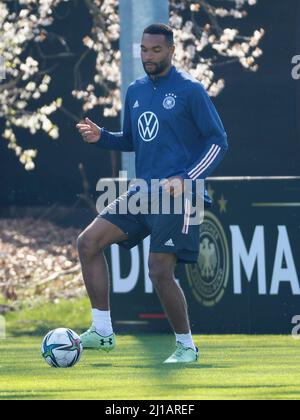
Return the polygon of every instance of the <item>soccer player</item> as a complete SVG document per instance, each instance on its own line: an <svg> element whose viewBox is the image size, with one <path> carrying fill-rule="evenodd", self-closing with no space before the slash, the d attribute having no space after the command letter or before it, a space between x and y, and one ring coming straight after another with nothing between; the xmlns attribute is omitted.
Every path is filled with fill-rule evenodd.
<svg viewBox="0 0 300 420"><path fill-rule="evenodd" d="M223 158L228 148L226 133L215 108L201 83L172 65L172 61L175 50L172 27L162 24L155 24L145 29L142 39L141 56L146 75L130 85L126 97L123 130L121 133L111 133L87 119L76 126L86 142L104 149L124 151L134 151L136 155L136 176L150 184L152 179L164 180L163 188L167 189L171 181L177 180L176 186L169 190L174 199L179 197L184 193L184 180L203 180L214 171ZM103 252L105 248L113 244L118 244L130 249L151 234L151 239L149 263L149 274L176 337L176 350L164 363L186 363L198 361L199 351L193 340L189 320L187 303L183 291L175 280L174 272L177 263L196 263L199 255L199 225L188 226L186 211L179 215L157 215L110 214L108 208L78 237L78 250L87 291L91 301L93 317L92 327L81 336L84 347L109 351L115 347L116 341L111 322L109 294L109 277L106 259ZM109 207L117 210L120 202L127 197L123 196ZM210 202L207 195L205 200Z"/></svg>

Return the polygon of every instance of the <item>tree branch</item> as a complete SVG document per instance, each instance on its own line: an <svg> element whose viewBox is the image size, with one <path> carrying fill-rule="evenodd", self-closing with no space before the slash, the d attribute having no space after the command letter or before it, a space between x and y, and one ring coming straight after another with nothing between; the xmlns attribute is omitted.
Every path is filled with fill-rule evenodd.
<svg viewBox="0 0 300 420"><path fill-rule="evenodd" d="M80 90L81 88L81 82L80 67L82 63L85 59L90 53L91 51L90 49L86 49L76 64L75 63L73 74L74 72L74 89L76 90Z"/></svg>
<svg viewBox="0 0 300 420"><path fill-rule="evenodd" d="M106 26L104 20L103 20L99 9L96 5L93 0L85 0L85 2L93 18L95 26L101 28L102 32L106 30Z"/></svg>
<svg viewBox="0 0 300 420"><path fill-rule="evenodd" d="M74 114L65 108L66 107L61 106L59 109L66 115L75 122L77 123L82 119L81 116L78 116Z"/></svg>
<svg viewBox="0 0 300 420"><path fill-rule="evenodd" d="M20 74L17 78L8 82L4 84L0 84L0 94L6 90L9 90L15 87L22 79L23 74Z"/></svg>
<svg viewBox="0 0 300 420"><path fill-rule="evenodd" d="M219 35L223 34L222 33L222 30L219 24L217 19L214 14L214 12L215 8L205 0L199 0L199 4L201 5L208 17L211 22L212 26L218 34Z"/></svg>

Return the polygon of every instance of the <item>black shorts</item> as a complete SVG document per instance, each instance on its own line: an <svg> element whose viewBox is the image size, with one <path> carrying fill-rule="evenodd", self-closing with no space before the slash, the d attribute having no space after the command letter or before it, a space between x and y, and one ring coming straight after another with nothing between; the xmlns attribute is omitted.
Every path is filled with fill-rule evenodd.
<svg viewBox="0 0 300 420"><path fill-rule="evenodd" d="M119 245L127 249L135 247L147 237L151 234L150 249L150 253L171 253L177 255L177 263L193 264L198 261L200 248L200 224L190 224L191 216L190 209L194 199L189 203L186 198L182 198L182 214L175 214L174 207L174 198L171 197L171 210L169 214L151 214L150 200L146 200L149 214L133 214L128 211L128 206L126 214L120 214L120 204L126 202L131 195L128 193L121 196L102 211L98 217L106 220L120 228L128 237L128 240L120 242ZM145 209L145 203L141 206Z"/></svg>

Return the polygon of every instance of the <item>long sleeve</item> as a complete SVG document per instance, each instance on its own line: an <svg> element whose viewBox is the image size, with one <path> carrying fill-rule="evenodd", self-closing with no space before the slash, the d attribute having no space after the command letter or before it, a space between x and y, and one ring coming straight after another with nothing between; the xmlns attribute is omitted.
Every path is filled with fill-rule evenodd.
<svg viewBox="0 0 300 420"><path fill-rule="evenodd" d="M193 88L189 98L190 111L200 134L199 141L203 140L205 147L201 155L195 157L195 160L192 165L185 169L184 173L182 174L184 178L194 180L207 178L216 168L223 159L228 149L227 136L220 118L212 102L207 93L200 83Z"/></svg>
<svg viewBox="0 0 300 420"><path fill-rule="evenodd" d="M101 137L100 141L96 143L97 147L105 149L122 151L126 152L130 152L134 151L134 147L133 143L131 126L130 111L129 100L128 95L129 97L128 91L127 93L125 103L124 117L123 126L123 131L118 133L113 133L109 132L103 128L101 130Z"/></svg>

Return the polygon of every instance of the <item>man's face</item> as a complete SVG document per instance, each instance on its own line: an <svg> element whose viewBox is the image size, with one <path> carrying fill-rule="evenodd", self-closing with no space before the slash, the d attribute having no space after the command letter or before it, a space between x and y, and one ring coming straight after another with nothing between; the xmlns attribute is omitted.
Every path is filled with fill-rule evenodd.
<svg viewBox="0 0 300 420"><path fill-rule="evenodd" d="M164 35L160 35L144 34L143 36L141 48L141 55L142 61L145 71L149 76L153 76L158 75L162 73L171 65L172 59L174 52L174 47L169 45L165 36Z"/></svg>

